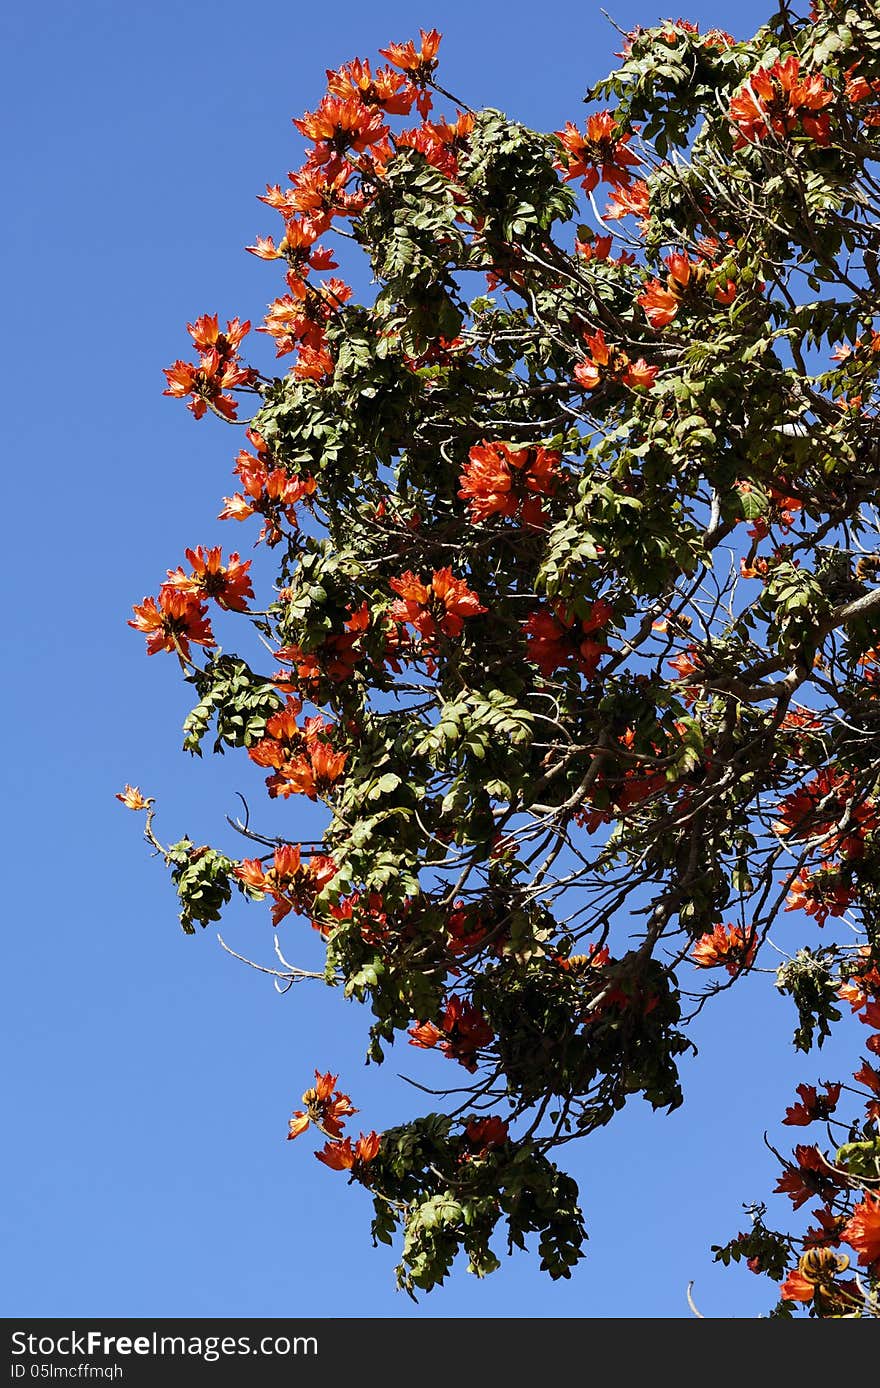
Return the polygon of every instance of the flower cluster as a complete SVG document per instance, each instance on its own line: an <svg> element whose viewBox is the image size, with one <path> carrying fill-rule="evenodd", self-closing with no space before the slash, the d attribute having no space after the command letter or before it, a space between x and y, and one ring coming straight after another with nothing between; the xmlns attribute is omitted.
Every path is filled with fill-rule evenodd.
<svg viewBox="0 0 880 1388"><path fill-rule="evenodd" d="M654 385L659 371L658 366L649 366L642 357L634 361L621 349L607 344L604 332L600 329L593 334L584 335L590 358L577 363L574 369L574 378L586 391L593 392L603 385L622 385L634 388L641 387L649 389Z"/></svg>
<svg viewBox="0 0 880 1388"><path fill-rule="evenodd" d="M834 100L833 92L822 73L803 71L798 56L792 55L784 60L778 60L769 67L755 70L729 105L730 118L738 132L735 148L767 140L771 135L784 140L794 134L804 134L822 147L830 143L830 117L827 110Z"/></svg>
<svg viewBox="0 0 880 1388"><path fill-rule="evenodd" d="M305 719L301 728L296 720L302 710L302 703L296 696L289 696L284 708L267 720L265 736L248 749L249 756L257 765L273 770L267 781L269 796L285 798L293 794L304 794L312 801L327 793L342 775L348 755L346 751L335 751L327 736L333 731L332 725L320 714Z"/></svg>
<svg viewBox="0 0 880 1388"><path fill-rule="evenodd" d="M284 539L283 521L293 530L298 529L297 504L313 495L316 489L315 478L292 476L283 468L275 464L264 440L255 429L249 428L246 435L257 453L251 454L245 449L239 450L234 471L242 483L243 492L224 498L224 507L218 518L243 521L258 513L265 521L256 543L264 539L271 548Z"/></svg>
<svg viewBox="0 0 880 1388"><path fill-rule="evenodd" d="M235 875L253 892L268 895L272 900L272 923L276 926L292 911L298 914L308 914L312 912L316 898L335 876L338 869L331 857L318 853L304 859L301 845L283 844L275 848L269 868L264 867L264 859L245 859L235 868Z"/></svg>
<svg viewBox="0 0 880 1388"><path fill-rule="evenodd" d="M550 610L540 610L529 617L524 626L528 658L537 665L543 675L548 678L561 668L573 668L589 679L594 678L603 654L608 650L607 644L595 637L612 622L614 614L613 606L604 598L591 603L587 616L579 618L565 608L564 604L554 604Z"/></svg>
<svg viewBox="0 0 880 1388"><path fill-rule="evenodd" d="M389 617L397 624L412 627L425 644L433 644L440 633L454 639L462 634L465 621L486 612L486 608L462 579L457 579L449 567L434 571L430 579L426 581L410 570L390 580L390 587L398 596L389 609Z"/></svg>
<svg viewBox="0 0 880 1388"><path fill-rule="evenodd" d="M467 501L471 520L480 524L495 515L518 520L523 526L542 527L546 524L545 498L553 495L559 483L560 453L540 447L515 447L512 443L482 443L470 449L468 463L461 474L459 496Z"/></svg>
<svg viewBox="0 0 880 1388"><path fill-rule="evenodd" d="M178 360L163 372L169 384L163 394L177 398L188 398L188 406L197 420L210 409L229 421L237 416L237 400L227 392L237 387L254 384L258 376L254 369L242 365L238 350L243 339L250 329L250 321L241 323L238 317L228 321L225 332L220 332L218 316L205 314L186 327L198 351L197 364Z"/></svg>
<svg viewBox="0 0 880 1388"><path fill-rule="evenodd" d="M220 547L205 549L200 547L184 551L192 569L188 575L181 567L170 571L156 598L148 597L133 607L135 616L127 623L147 637L147 653L151 655L163 651L176 652L183 661L189 661L191 643L209 647L215 644L206 606L208 598L225 610L243 612L247 610L247 601L254 596L249 573L250 561L242 561L237 553L231 553L225 565Z"/></svg>
<svg viewBox="0 0 880 1388"><path fill-rule="evenodd" d="M711 933L703 935L694 945L691 954L697 965L704 968L723 966L731 976L735 976L752 965L755 957L758 942L755 932L738 925L717 924Z"/></svg>
<svg viewBox="0 0 880 1388"><path fill-rule="evenodd" d="M448 1058L456 1060L472 1073L477 1069L478 1053L481 1048L490 1044L494 1034L482 1013L468 1000L457 995L453 995L448 998L441 1015L439 1026L431 1022L418 1023L411 1027L409 1033L411 1045L427 1049L438 1047Z"/></svg>
<svg viewBox="0 0 880 1388"><path fill-rule="evenodd" d="M712 275L714 267L705 259L694 261L684 252L673 252L664 258L668 271L665 281L650 279L636 301L642 306L651 327L657 329L667 326L676 318L683 304L706 294L706 282ZM725 306L732 303L737 294L737 285L729 279L711 289L714 301Z"/></svg>
<svg viewBox="0 0 880 1388"><path fill-rule="evenodd" d="M622 132L608 110L590 114L583 135L572 122L567 122L564 129L555 133L562 145L564 157L556 165L563 171L566 181L579 178L584 192L591 193L601 180L617 188L627 187L632 180L631 169L640 165L641 159L628 147L633 132Z"/></svg>

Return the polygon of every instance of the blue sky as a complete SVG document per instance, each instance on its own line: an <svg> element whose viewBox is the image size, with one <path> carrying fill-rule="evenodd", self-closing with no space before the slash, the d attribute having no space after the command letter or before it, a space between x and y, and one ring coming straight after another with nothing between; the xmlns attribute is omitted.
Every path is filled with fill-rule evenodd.
<svg viewBox="0 0 880 1388"><path fill-rule="evenodd" d="M0 1154L6 1270L0 1274L0 1309L5 1316L683 1317L688 1280L706 1316L752 1316L767 1305L766 1289L747 1272L712 1267L708 1248L741 1228L740 1202L767 1192L774 1165L760 1140L802 1079L835 1074L834 1053L800 1065L789 1043L793 1019L765 976L723 997L699 1031L700 1057L686 1066L687 1103L669 1119L640 1104L580 1150L568 1149L591 1236L588 1255L568 1284L552 1284L521 1254L481 1285L464 1273L416 1307L394 1289L391 1252L369 1247L367 1197L313 1160L306 1140L286 1144L286 1121L315 1065L339 1071L367 1126L380 1128L413 1112L413 1093L397 1076L416 1054L400 1046L382 1070L361 1067L365 1016L325 989L277 997L265 979L224 955L210 931L193 940L179 932L171 887L113 792L132 780L160 799L160 835L232 843L222 817L258 779L239 759L192 761L178 746L188 696L169 657L144 658L142 639L125 626L129 611L195 543L250 544L250 535L215 520L239 437L163 398L161 367L186 351L185 323L204 311L259 318L281 277L240 249L277 220L254 196L300 163L302 146L289 120L319 100L324 69L435 24L444 33L441 80L475 105L491 104L544 129L580 117L584 89L612 66L617 39L595 3L481 4L439 0L421 12L391 2L244 9L225 0L129 5L51 0L36 13L19 6L3 20L10 60L4 85L7 200L6 541L5 797L6 908L7 1142ZM236 949L266 959L272 943L266 910L241 906L223 929ZM743 35L764 19L765 6L726 0L685 14ZM613 7L622 28L659 17L653 2L634 0Z"/></svg>

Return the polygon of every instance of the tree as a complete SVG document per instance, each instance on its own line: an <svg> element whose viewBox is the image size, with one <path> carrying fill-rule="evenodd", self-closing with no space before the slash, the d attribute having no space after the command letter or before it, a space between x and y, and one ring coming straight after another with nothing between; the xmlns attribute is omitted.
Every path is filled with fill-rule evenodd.
<svg viewBox="0 0 880 1388"><path fill-rule="evenodd" d="M185 839L167 847L155 836L153 799L128 786L119 799L147 813L146 835L171 868L186 932L217 920L235 892L267 903L284 943L283 984L318 978L370 1006L369 1057L379 1062L396 1038L444 1054L454 1075L441 1108L380 1133L344 1134L355 1107L320 1064L289 1127L293 1138L313 1126L325 1140L318 1159L374 1192L376 1240L403 1239L398 1281L410 1292L440 1283L462 1248L478 1276L499 1265L489 1240L498 1225L513 1249L536 1233L542 1268L568 1277L586 1237L575 1184L552 1160L558 1148L608 1123L633 1094L671 1110L682 1101L677 1067L695 1014L756 967L780 910L800 911L805 944L776 971L777 987L797 1005L797 1047L821 1046L848 1001L880 1056L880 701L880 542L878 496L880 19L869 0L820 0L806 17L787 4L748 42L676 21L626 34L618 68L591 92L587 123L544 134L450 96L437 80L438 32L380 50L385 67L357 59L332 73L319 108L294 122L309 147L303 167L262 196L283 227L247 249L284 270L286 285L258 330L272 337L283 374L269 377L241 359L250 323L206 314L188 326L197 358L169 366L167 394L236 425L242 402L253 404L222 518L253 524L278 559L276 588L256 607L249 560L199 545L133 613L150 653L173 653L198 700L184 727L187 751L245 749L283 815L281 834L238 822L248 844L240 859ZM817 1196L819 1225L802 1233L771 1230L756 1206L751 1230L716 1250L782 1283L776 1314L875 1315L880 1258L880 1069L862 1056L852 1084L801 1085L785 1123L827 1122L827 1138L783 1158L778 1188L797 1209ZM372 304L356 304L329 247L340 235L365 252L378 287ZM294 916L311 923L327 945L324 974L287 964ZM327 806L322 841L297 843L289 828L296 795ZM207 605L238 616L250 654L220 652Z"/></svg>

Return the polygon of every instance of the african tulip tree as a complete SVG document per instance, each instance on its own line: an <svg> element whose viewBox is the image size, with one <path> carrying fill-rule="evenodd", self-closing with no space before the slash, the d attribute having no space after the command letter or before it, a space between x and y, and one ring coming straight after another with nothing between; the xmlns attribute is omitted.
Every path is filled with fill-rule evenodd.
<svg viewBox="0 0 880 1388"><path fill-rule="evenodd" d="M240 859L189 841L160 845L151 798L128 786L119 798L147 814L147 835L171 868L187 932L217 919L235 891L264 902L289 957L303 928L319 931L327 952L324 979L370 1007L369 1055L377 1061L395 1040L443 1055L452 1075L443 1108L386 1130L344 1133L355 1107L320 1060L289 1135L317 1130L322 1161L375 1193L374 1237L389 1243L402 1231L401 1285L430 1290L462 1248L478 1276L498 1265L489 1241L497 1225L512 1248L535 1233L543 1269L567 1277L585 1238L575 1183L553 1163L557 1148L608 1123L633 1094L670 1110L682 1102L677 1068L694 1014L762 961L768 933L782 910L796 912L803 943L776 974L798 1009L797 1045L807 1052L850 1007L856 1015L853 1080L802 1084L784 1122L827 1127L783 1162L778 1191L818 1222L805 1233L771 1231L758 1209L752 1229L719 1250L782 1282L781 1313L871 1314L879 1267L880 971L880 615L878 497L880 23L867 0L820 0L807 17L786 6L749 41L675 21L627 35L617 70L591 93L587 119L546 135L450 96L437 81L439 34L433 30L330 72L320 104L294 122L305 142L305 163L261 198L281 224L247 249L266 262L279 290L259 329L275 346L278 375L244 361L250 323L206 314L188 326L193 350L166 370L168 395L247 430L221 514L277 557L277 584L258 598L239 551L198 546L133 613L150 654L171 653L198 699L184 731L192 753L208 732L261 767L272 806L249 817ZM362 249L378 287L371 303L357 304L333 257L340 234ZM322 841L303 843L296 830L298 796L327 808ZM218 623L243 653L219 652Z"/></svg>

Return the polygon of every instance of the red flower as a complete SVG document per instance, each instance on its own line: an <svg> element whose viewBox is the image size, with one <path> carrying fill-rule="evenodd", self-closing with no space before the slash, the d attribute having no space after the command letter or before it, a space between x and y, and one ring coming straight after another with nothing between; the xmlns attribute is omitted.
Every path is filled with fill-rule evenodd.
<svg viewBox="0 0 880 1388"><path fill-rule="evenodd" d="M864 1085L876 1097L868 1100L866 1107L867 1117L880 1123L880 1071L876 1070L865 1060L858 1071L853 1076L857 1083Z"/></svg>
<svg viewBox="0 0 880 1388"><path fill-rule="evenodd" d="M800 1096L800 1102L786 1109L786 1117L782 1120L785 1125L806 1126L815 1121L827 1119L836 1109L841 1089L841 1083L825 1083L824 1087L827 1092L823 1095L819 1095L815 1087L804 1084L798 1085L796 1091Z"/></svg>
<svg viewBox="0 0 880 1388"><path fill-rule="evenodd" d="M334 1089L338 1076L328 1073L322 1074L315 1070L315 1086L306 1090L301 1097L306 1111L295 1111L289 1122L288 1140L298 1137L311 1123L332 1138L340 1137L345 1118L357 1112L348 1096Z"/></svg>
<svg viewBox="0 0 880 1388"><path fill-rule="evenodd" d="M471 1119L465 1126L465 1137L475 1150L474 1155L484 1158L492 1148L504 1146L509 1141L508 1123L495 1114L481 1119Z"/></svg>
<svg viewBox="0 0 880 1388"><path fill-rule="evenodd" d="M838 1184L824 1158L817 1147L798 1145L793 1153L797 1164L787 1166L774 1189L775 1193L784 1193L789 1196L795 1210L816 1195L825 1201L833 1195Z"/></svg>
<svg viewBox="0 0 880 1388"><path fill-rule="evenodd" d="M858 858L863 855L863 836L878 826L874 799L858 792L853 774L824 766L812 780L784 798L779 807L780 818L773 826L777 834L797 840L811 840L826 853L839 852L846 858ZM836 826L845 819L849 823L846 831L840 832Z"/></svg>
<svg viewBox="0 0 880 1388"><path fill-rule="evenodd" d="M631 179L630 168L642 162L627 146L631 138L631 133L619 134L616 122L608 110L590 115L586 124L586 132L583 136L572 122L568 122L563 130L554 132L565 149L565 162L557 162L557 167L565 170L565 181L581 177L584 191L591 192L601 179L618 188L629 184Z"/></svg>
<svg viewBox="0 0 880 1388"><path fill-rule="evenodd" d="M217 315L203 315L187 328L200 353L198 365L178 360L163 371L169 384L163 394L177 398L191 397L187 405L197 419L203 417L209 407L227 419L235 418L238 402L226 392L242 384L252 384L258 374L251 368L241 367L236 350L250 328L250 322L241 323L238 318L228 321L225 333L220 333Z"/></svg>
<svg viewBox="0 0 880 1388"><path fill-rule="evenodd" d="M732 100L729 109L730 119L739 132L735 148L741 148L748 143L766 140L771 132L779 138L802 132L824 147L830 143L830 118L825 108L833 102L834 96L822 73L812 73L802 76L799 57L791 56L784 60L778 60L770 67L757 69Z"/></svg>
<svg viewBox="0 0 880 1388"><path fill-rule="evenodd" d="M560 604L555 604L551 611L543 610L533 613L525 623L528 659L538 666L547 679L558 669L571 664L589 679L594 677L602 656L608 649L607 645L593 639L593 634L606 627L613 617L613 608L604 598L592 603L588 618L576 619Z"/></svg>
<svg viewBox="0 0 880 1388"><path fill-rule="evenodd" d="M432 1023L420 1023L409 1028L410 1044L425 1048L438 1047L447 1057L458 1060L471 1074L477 1070L477 1051L492 1041L494 1033L481 1012L465 999L453 994L447 1001L441 1018L439 1027Z"/></svg>
<svg viewBox="0 0 880 1388"><path fill-rule="evenodd" d="M206 550L199 546L194 550L186 548L185 553L193 571L189 576L180 567L173 571L169 569L167 586L181 592L213 599L225 610L247 611L247 599L253 598L253 589L248 572L251 561L241 561L238 553L231 553L227 565L222 565L220 545Z"/></svg>
<svg viewBox="0 0 880 1388"><path fill-rule="evenodd" d="M465 620L487 611L486 607L480 604L476 593L469 589L464 581L454 577L449 567L433 571L431 579L426 583L410 570L390 581L390 588L399 595L399 600L392 603L389 613L393 622L412 625L422 638L432 641L439 631L450 637L461 636Z"/></svg>
<svg viewBox="0 0 880 1388"><path fill-rule="evenodd" d="M170 586L162 586L157 599L148 596L142 604L132 606L136 617L127 624L147 636L147 655L164 651L175 652L184 659L189 659L190 643L209 647L215 645L205 606L199 597L191 593L178 591Z"/></svg>
<svg viewBox="0 0 880 1388"><path fill-rule="evenodd" d="M850 1219L842 1231L841 1238L857 1251L859 1264L869 1267L873 1274L880 1270L876 1265L880 1263L880 1195L866 1193L865 1198L854 1208Z"/></svg>
<svg viewBox="0 0 880 1388"><path fill-rule="evenodd" d="M841 1231L846 1222L846 1216L836 1214L827 1207L821 1207L812 1213L818 1222L817 1226L808 1227L803 1236L803 1244L805 1248L816 1247L839 1246Z"/></svg>
<svg viewBox="0 0 880 1388"><path fill-rule="evenodd" d="M292 911L301 914L311 911L317 896L336 874L337 869L333 859L325 855L315 855L307 862L303 862L301 845L286 844L275 847L272 866L266 871L260 859L244 859L235 870L235 874L252 890L267 894L273 899L272 920L275 926Z"/></svg>
<svg viewBox="0 0 880 1388"><path fill-rule="evenodd" d="M351 1170L356 1172L357 1168L368 1165L377 1155L380 1145L380 1136L374 1130L367 1135L361 1134L353 1148L349 1137L339 1141L329 1141L322 1150L315 1153L316 1158L332 1169L339 1170Z"/></svg>
<svg viewBox="0 0 880 1388"><path fill-rule="evenodd" d="M575 239L575 253L587 262L592 260L603 261L608 259L612 247L613 239L612 235L595 236L591 232L588 240Z"/></svg>
<svg viewBox="0 0 880 1388"><path fill-rule="evenodd" d="M585 390L594 391L604 382L634 387L641 386L650 389L656 380L659 367L649 367L642 357L633 363L626 353L616 347L610 347L606 341L604 333L601 329L594 334L584 336L592 360L579 362L574 369L574 377Z"/></svg>
<svg viewBox="0 0 880 1388"><path fill-rule="evenodd" d="M819 926L824 926L829 916L838 917L843 915L853 900L853 888L846 884L840 873L832 864L824 863L820 872L812 872L806 867L800 869L798 876L792 883L786 901L785 910L801 909L814 918Z"/></svg>
<svg viewBox="0 0 880 1388"><path fill-rule="evenodd" d="M758 941L754 930L735 925L728 926L718 923L710 934L705 934L695 943L690 953L699 967L725 967L730 976L735 976L754 962Z"/></svg>
<svg viewBox="0 0 880 1388"><path fill-rule="evenodd" d="M459 496L468 500L471 521L482 522L494 515L520 519L524 525L541 526L544 522L544 511L540 497L554 494L557 485L560 454L540 447L518 449L507 443L483 444L470 448L468 463L461 474Z"/></svg>

